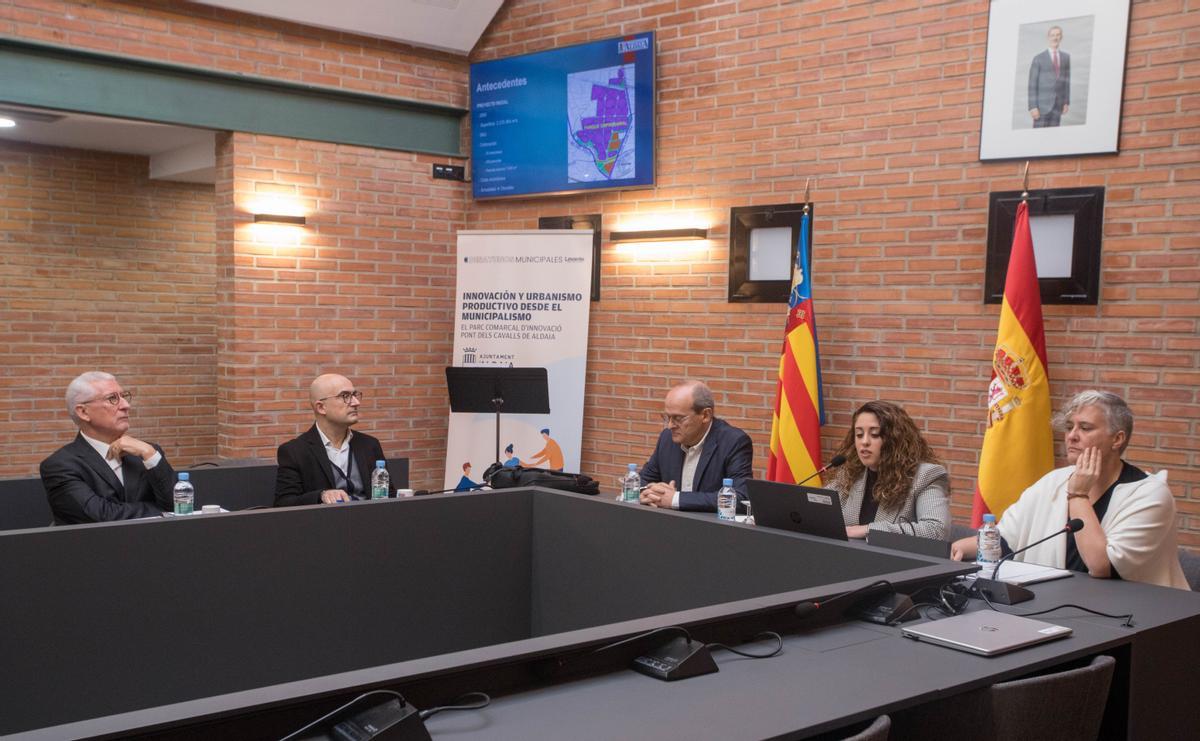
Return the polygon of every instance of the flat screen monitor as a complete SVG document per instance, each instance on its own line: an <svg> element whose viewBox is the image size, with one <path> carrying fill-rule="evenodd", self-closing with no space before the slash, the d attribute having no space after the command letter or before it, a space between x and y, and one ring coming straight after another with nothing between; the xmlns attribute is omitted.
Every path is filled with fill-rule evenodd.
<svg viewBox="0 0 1200 741"><path fill-rule="evenodd" d="M655 57L654 33L649 32L470 65L473 196L482 199L568 193L592 190L646 187L654 185Z"/></svg>

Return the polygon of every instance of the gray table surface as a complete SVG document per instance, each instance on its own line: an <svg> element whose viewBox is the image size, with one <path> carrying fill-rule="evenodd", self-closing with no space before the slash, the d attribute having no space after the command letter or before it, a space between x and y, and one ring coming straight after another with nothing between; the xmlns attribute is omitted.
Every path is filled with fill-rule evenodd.
<svg viewBox="0 0 1200 741"><path fill-rule="evenodd" d="M785 637L782 655L755 661L717 650L719 673L668 683L626 670L496 699L485 710L441 713L426 721L431 734L437 739L582 739L645 738L666 739L798 738L833 729L931 699L948 696L1130 643L1136 636L1200 614L1200 595L1133 583L1100 581L1078 574L1072 578L1035 585L1036 599L1003 611L1030 612L1070 602L1114 613L1134 612L1135 627L1124 628L1119 620L1094 616L1070 607L1037 619L1073 627L1074 634L1068 638L989 658L902 638L899 629L856 621ZM1181 667L1200 680L1200 667ZM972 600L971 609L987 609L980 600Z"/></svg>

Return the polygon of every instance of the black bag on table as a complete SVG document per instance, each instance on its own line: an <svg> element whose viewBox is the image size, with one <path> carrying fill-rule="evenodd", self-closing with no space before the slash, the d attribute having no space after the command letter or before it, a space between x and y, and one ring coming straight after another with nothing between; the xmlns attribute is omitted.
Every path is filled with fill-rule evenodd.
<svg viewBox="0 0 1200 741"><path fill-rule="evenodd" d="M545 469L519 466L515 467L504 467L502 463L493 463L483 474L484 480L494 489L536 486L595 496L599 494L599 483L589 476L583 474L567 473Z"/></svg>

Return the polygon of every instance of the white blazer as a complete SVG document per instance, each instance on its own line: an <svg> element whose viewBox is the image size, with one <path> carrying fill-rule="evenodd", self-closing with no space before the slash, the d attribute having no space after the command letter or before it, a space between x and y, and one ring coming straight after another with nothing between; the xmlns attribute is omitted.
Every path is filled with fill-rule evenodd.
<svg viewBox="0 0 1200 741"><path fill-rule="evenodd" d="M1144 582L1187 590L1188 585L1179 562L1173 497L1160 472L1135 482L1119 484L1115 487L1106 512L1100 523L1107 539L1107 556L1112 566L1122 579ZM1067 482L1075 467L1069 466L1051 471L1025 490L1017 501L1006 510L998 525L1001 535L1014 550L1062 528L1067 520ZM1017 560L1064 568L1066 561L1066 537L1052 539L1017 556Z"/></svg>

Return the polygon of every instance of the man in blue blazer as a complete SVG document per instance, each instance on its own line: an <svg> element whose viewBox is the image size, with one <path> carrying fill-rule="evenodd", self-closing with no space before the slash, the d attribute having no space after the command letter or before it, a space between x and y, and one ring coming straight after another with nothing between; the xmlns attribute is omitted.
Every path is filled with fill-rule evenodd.
<svg viewBox="0 0 1200 741"><path fill-rule="evenodd" d="M371 498L370 484L376 461L385 459L380 443L373 436L350 430L358 421L362 395L346 377L335 374L324 374L315 379L310 386L310 402L315 418L314 426L296 438L280 445L277 452L277 476L275 490L275 507L324 504ZM394 496L394 484L389 483L389 497Z"/></svg>
<svg viewBox="0 0 1200 741"><path fill-rule="evenodd" d="M152 517L173 509L174 472L159 447L128 435L132 393L124 390L113 375L100 371L92 371L80 375L71 382L66 393L68 412L80 430L74 440L45 459L40 466L41 479L56 524L72 524Z"/></svg>
<svg viewBox="0 0 1200 741"><path fill-rule="evenodd" d="M1061 117L1068 113L1070 101L1070 55L1058 49L1064 35L1060 26L1052 26L1047 33L1047 48L1033 58L1030 68L1028 86L1028 107L1034 128L1055 127L1060 125Z"/></svg>
<svg viewBox="0 0 1200 741"><path fill-rule="evenodd" d="M641 478L644 488L640 496L641 504L683 510L716 512L717 508L717 494L724 478L732 478L740 500L745 498L745 480L752 478L753 450L752 441L745 432L715 417L715 405L712 393L706 385L698 381L689 381L672 388L665 398L663 420L666 427L660 435L654 452L641 470Z"/></svg>

